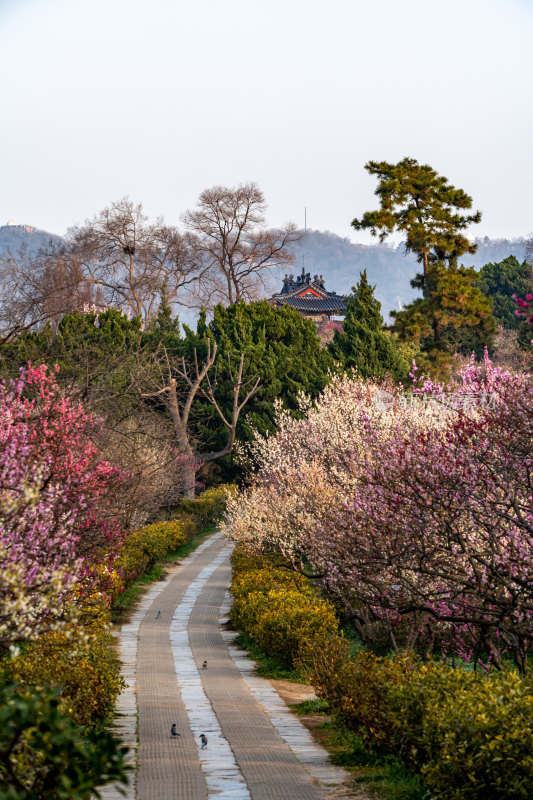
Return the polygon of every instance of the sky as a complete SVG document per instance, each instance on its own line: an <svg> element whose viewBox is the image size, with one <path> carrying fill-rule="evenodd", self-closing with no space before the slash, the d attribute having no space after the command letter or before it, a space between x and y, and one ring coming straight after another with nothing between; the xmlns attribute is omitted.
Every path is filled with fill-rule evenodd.
<svg viewBox="0 0 533 800"><path fill-rule="evenodd" d="M305 207L308 227L335 232L354 241L369 241L369 235L351 230L349 221L376 207L376 180L363 170L367 160L398 161L407 155L429 165L470 194L484 218L472 234L512 238L533 232L532 85L533 0L229 0L0 0L0 225L10 219L61 234L125 195L142 204L148 214L176 225L206 187L256 181L265 194L270 225L293 221L303 228Z"/></svg>

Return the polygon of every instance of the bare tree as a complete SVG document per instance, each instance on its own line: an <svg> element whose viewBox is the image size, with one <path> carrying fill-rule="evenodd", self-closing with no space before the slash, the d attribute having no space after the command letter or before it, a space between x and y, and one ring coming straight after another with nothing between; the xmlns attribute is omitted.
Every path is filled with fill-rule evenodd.
<svg viewBox="0 0 533 800"><path fill-rule="evenodd" d="M166 226L160 218L151 223L140 206L124 197L81 226L70 229L64 242L53 243L36 254L23 249L0 259L0 333L5 341L24 330L50 320L57 323L65 313L75 310L83 310L87 305L114 306L141 318L145 324L156 315L163 286L169 303L186 305L192 297L195 284L206 269L194 235L180 233L176 227Z"/></svg>
<svg viewBox="0 0 533 800"><path fill-rule="evenodd" d="M204 361L200 364L195 348L192 368L183 357L179 365L174 365L163 347L157 359L158 378L150 378L160 384L150 392L142 392L142 398L151 398L160 397L165 404L171 418L180 455L180 461L183 478L183 493L186 498L194 498L197 471L205 464L221 458L230 453L234 445L238 420L243 408L259 389L259 376L243 383L244 352L240 357L236 371L232 370L231 363L228 357L233 394L231 416L226 416L220 407L216 397L216 376L212 379L209 374L217 359L217 344L207 339L207 353ZM227 441L221 449L212 452L200 453L193 439L189 425L194 402L199 393L209 400L215 409L222 423L227 428ZM241 391L246 395L241 400Z"/></svg>
<svg viewBox="0 0 533 800"><path fill-rule="evenodd" d="M263 193L255 183L248 183L232 188L217 186L203 191L195 209L187 212L183 217L187 230L198 237L198 247L205 269L200 289L200 300L207 308L211 308L218 302L228 304L241 300L254 300L265 291L266 278L270 269L275 266L292 263L295 259L290 246L302 237L292 222L277 230L265 228L265 212L266 206Z"/></svg>
<svg viewBox="0 0 533 800"><path fill-rule="evenodd" d="M533 265L533 234L530 234L528 238L524 242L525 253L524 254L524 259L528 264Z"/></svg>
<svg viewBox="0 0 533 800"><path fill-rule="evenodd" d="M175 442L172 424L159 413L145 407L135 409L135 413L118 420L109 413L105 419L99 446L104 457L123 470L125 477L114 493L112 511L125 529L138 528L163 506L175 504L180 498L183 479L179 455Z"/></svg>
<svg viewBox="0 0 533 800"><path fill-rule="evenodd" d="M9 252L0 259L0 337L3 342L34 326L50 321L55 329L63 315L68 312L103 303L103 296L97 287L86 282L79 262L69 254L63 244L50 243L48 247L41 249L36 254L23 247L15 254Z"/></svg>
<svg viewBox="0 0 533 800"><path fill-rule="evenodd" d="M503 370L507 370L513 373L518 372L530 372L533 365L533 357L531 353L521 348L518 341L518 331L506 329L499 324L493 343L494 353L492 357L493 362Z"/></svg>
<svg viewBox="0 0 533 800"><path fill-rule="evenodd" d="M189 234L182 235L177 228L165 225L161 217L151 223L143 212L142 204L135 204L126 197L101 212L82 226L71 228L68 233L69 252L81 265L85 282L100 288L107 303L139 316L147 323L156 315L162 288L166 287L167 298L170 303L183 302L182 293L197 281L202 270L202 260L197 252L195 237Z"/></svg>

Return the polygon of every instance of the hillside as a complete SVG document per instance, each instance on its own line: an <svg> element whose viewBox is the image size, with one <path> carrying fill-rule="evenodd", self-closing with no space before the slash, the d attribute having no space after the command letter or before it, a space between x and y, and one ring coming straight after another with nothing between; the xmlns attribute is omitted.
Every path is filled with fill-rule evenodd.
<svg viewBox="0 0 533 800"><path fill-rule="evenodd" d="M0 257L7 255L8 251L15 255L23 246L30 252L35 252L48 245L50 241L59 241L62 237L36 228L28 225L9 222L5 225L0 227Z"/></svg>
<svg viewBox="0 0 533 800"><path fill-rule="evenodd" d="M416 293L410 286L410 281L418 269L415 258L403 253L403 245L393 246L385 244L368 245L358 244L327 231L308 230L302 240L295 248L296 260L292 269L294 273L301 272L302 266L313 275L323 275L328 290L343 294L349 293L352 287L358 280L360 272L366 268L369 281L376 286L376 295L382 305L382 312L386 319L391 309L397 309L415 297ZM14 254L23 246L33 252L53 241L60 241L60 236L37 229L31 226L9 223L0 227L0 257L10 251ZM465 257L463 263L480 268L486 263L500 261L513 254L522 262L524 255L523 241L495 240L487 238L477 241L478 249L475 255ZM282 275L274 280L272 275L271 284L273 291L280 291ZM186 311L181 314L186 322L193 322L193 315Z"/></svg>
<svg viewBox="0 0 533 800"><path fill-rule="evenodd" d="M292 271L300 272L304 264L306 273L324 275L327 290L343 294L348 293L357 281L362 270L366 269L369 281L376 286L376 295L381 303L384 317L393 309L398 309L400 302L403 306L416 296L416 291L411 288L410 281L419 268L413 255L405 255L403 245L393 246L385 244L368 245L358 244L327 231L309 230L296 248L296 261ZM477 253L462 258L462 263L479 269L486 263L500 261L510 255L515 255L521 262L524 257L524 247L522 241L494 240L487 238L476 241L478 248Z"/></svg>

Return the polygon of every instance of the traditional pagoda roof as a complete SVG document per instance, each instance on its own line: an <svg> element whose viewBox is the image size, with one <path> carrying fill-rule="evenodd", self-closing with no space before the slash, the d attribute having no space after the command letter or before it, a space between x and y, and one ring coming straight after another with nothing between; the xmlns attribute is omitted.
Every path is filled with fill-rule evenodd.
<svg viewBox="0 0 533 800"><path fill-rule="evenodd" d="M346 304L338 297L331 297L327 296L319 298L312 295L308 295L304 297L294 297L290 296L285 299L278 300L279 304L284 304L303 312L308 311L312 312L333 314L336 312L346 312Z"/></svg>
<svg viewBox="0 0 533 800"><path fill-rule="evenodd" d="M294 308L302 314L319 315L323 314L330 315L343 315L346 311L345 297L338 295L334 292L328 292L325 288L325 282L322 276L315 275L311 281L311 275L302 268L302 272L295 280L294 275L286 275L283 281L283 286L281 292L272 296L270 300L274 305L281 306L286 305Z"/></svg>

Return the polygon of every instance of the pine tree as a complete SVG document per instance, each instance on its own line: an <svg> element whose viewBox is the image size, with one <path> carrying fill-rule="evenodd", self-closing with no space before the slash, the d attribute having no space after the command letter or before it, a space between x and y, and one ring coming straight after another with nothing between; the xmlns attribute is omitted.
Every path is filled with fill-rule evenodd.
<svg viewBox="0 0 533 800"><path fill-rule="evenodd" d="M154 347L160 342L164 341L166 345L169 345L170 341L175 339L179 340L181 337L179 319L177 315L173 317L173 311L169 301L167 282L166 279L160 290L160 302L157 314L147 327L146 332L144 337L145 343L149 342Z"/></svg>
<svg viewBox="0 0 533 800"><path fill-rule="evenodd" d="M448 266L440 262L431 265L429 271L428 296L416 299L402 311L391 313L395 320L395 329L404 340L419 342L424 353L418 364L420 368L444 380L448 377L449 368L453 358L452 353L457 351L469 356L473 351L480 358L485 348L490 348L496 328L496 324L491 312L491 302L476 286L477 273L474 268L454 265ZM415 278L413 285L420 287Z"/></svg>
<svg viewBox="0 0 533 800"><path fill-rule="evenodd" d="M457 265L457 259L466 253L474 253L478 247L463 234L469 224L481 222L481 213L465 214L460 212L471 210L473 199L462 190L455 187L428 165L421 165L413 158L405 158L396 164L371 161L364 166L368 173L378 177L379 182L375 194L380 198L380 207L377 211L366 212L361 219L354 219L351 224L357 230L368 230L382 241L395 230L405 234L405 250L416 254L417 261L423 265L423 273L417 278L425 298L430 292L430 265L440 261Z"/></svg>
<svg viewBox="0 0 533 800"><path fill-rule="evenodd" d="M467 213L472 207L472 198L461 189L455 187L428 165L422 165L409 157L395 164L384 162L368 162L365 168L369 173L377 176L379 181L375 194L380 198L380 209L366 212L361 219L354 219L351 224L356 230L366 229L383 240L395 230L405 234L405 250L414 253L424 270L411 281L412 286L421 290L422 298L414 301L401 312L392 312L395 322L394 329L403 340L419 343L425 353L424 368L442 379L447 378L453 358L454 332L461 328L469 328L462 333L466 339L475 334L481 346L490 345L494 331L490 304L474 283L476 276L475 271L458 264L458 259L466 253L474 253L478 247L465 236L468 225L480 222L481 212Z"/></svg>
<svg viewBox="0 0 533 800"><path fill-rule="evenodd" d="M333 357L347 369L354 369L363 378L373 377L380 380L387 373L396 379L405 377L409 365L405 362L397 345L389 332L385 330L381 313L381 305L374 295L375 286L369 285L365 269L360 275L359 283L352 290L353 294L347 299L347 309L342 332L336 331L333 339L328 348Z"/></svg>

